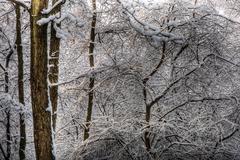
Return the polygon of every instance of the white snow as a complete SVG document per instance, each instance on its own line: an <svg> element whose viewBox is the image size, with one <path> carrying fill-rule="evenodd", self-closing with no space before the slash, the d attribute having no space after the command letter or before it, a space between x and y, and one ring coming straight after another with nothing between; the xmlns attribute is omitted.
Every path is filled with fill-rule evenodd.
<svg viewBox="0 0 240 160"><path fill-rule="evenodd" d="M64 0L58 0L53 6L46 8L48 9L43 9L42 14L49 14L55 7L59 5L59 4L64 2Z"/></svg>
<svg viewBox="0 0 240 160"><path fill-rule="evenodd" d="M41 26L42 25L49 23L49 22L55 20L53 19L57 18L58 14L54 15L52 15L47 18L41 18L41 19L37 21L37 24Z"/></svg>

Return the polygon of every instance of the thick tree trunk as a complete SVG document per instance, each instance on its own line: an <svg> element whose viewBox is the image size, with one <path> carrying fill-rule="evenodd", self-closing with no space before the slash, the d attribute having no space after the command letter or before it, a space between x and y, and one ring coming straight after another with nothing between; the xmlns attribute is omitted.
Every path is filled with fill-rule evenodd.
<svg viewBox="0 0 240 160"><path fill-rule="evenodd" d="M23 63L24 65L23 58L22 44L21 35L21 17L20 6L16 4L15 8L16 16L16 42L15 42L18 58L18 89L19 103L22 103L20 104L25 105L24 100L24 83L23 79L24 71ZM25 117L23 112L21 113L20 114L20 137L19 154L19 158L20 160L24 160L25 158L26 139L25 122ZM22 108L21 109L22 111Z"/></svg>
<svg viewBox="0 0 240 160"><path fill-rule="evenodd" d="M48 87L48 63L47 40L47 24L41 25L37 25L37 21L43 17L41 13L42 10L47 7L48 0L32 0L31 7L31 81L31 95L33 115L34 133L34 139L36 155L36 160L50 160L55 159L54 150L52 131L51 120L51 106L49 106Z"/></svg>
<svg viewBox="0 0 240 160"><path fill-rule="evenodd" d="M84 130L84 140L86 140L89 136L89 126L91 121L92 113L93 103L93 99L94 93L93 93L95 77L91 77L90 80L89 88L88 99L87 117L86 118L86 126ZM97 15L96 10L96 0L92 0L93 12L92 22L91 25L90 41L89 50L89 61L90 67L94 67L94 57L93 53L94 51L95 35L96 19Z"/></svg>
<svg viewBox="0 0 240 160"><path fill-rule="evenodd" d="M49 79L50 83L54 83L53 84L58 82L59 68L58 64L59 64L60 43L60 39L56 37L56 30L54 29L54 25L55 24L51 23L51 29L50 48L50 52L49 67L50 65L49 74ZM50 87L50 98L52 106L52 122L54 132L56 128L57 111L58 99L58 86L56 85ZM54 13L60 12L61 8L59 5L54 11L55 11ZM54 0L52 1L53 5L59 0ZM56 26L60 27L60 24Z"/></svg>

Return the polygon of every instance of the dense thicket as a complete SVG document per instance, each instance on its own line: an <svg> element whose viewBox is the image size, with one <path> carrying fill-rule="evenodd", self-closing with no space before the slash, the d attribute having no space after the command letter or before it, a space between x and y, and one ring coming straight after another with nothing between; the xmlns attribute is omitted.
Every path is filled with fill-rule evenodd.
<svg viewBox="0 0 240 160"><path fill-rule="evenodd" d="M239 132L240 118L239 98L240 94L239 16L238 1L168 0L162 1L158 0L150 1L138 0L130 2L126 0L85 0L79 1L65 0L41 0L25 1L5 0L0 2L0 54L0 159L37 159L41 160L54 159L69 159L82 160L103 159L116 160L124 159L205 160L240 160L240 136Z"/></svg>

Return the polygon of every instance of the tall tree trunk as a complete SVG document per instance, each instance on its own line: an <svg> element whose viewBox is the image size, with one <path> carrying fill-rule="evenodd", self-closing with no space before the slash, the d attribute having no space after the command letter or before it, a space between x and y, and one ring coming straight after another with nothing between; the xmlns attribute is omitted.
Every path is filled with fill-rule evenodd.
<svg viewBox="0 0 240 160"><path fill-rule="evenodd" d="M43 16L40 12L45 8L47 8L48 0L32 0L31 7L31 81L30 79L31 87L31 95L33 116L34 132L34 139L36 155L36 160L50 160L55 159L53 140L51 124L51 106L49 105L48 88L48 63L47 40L47 28L48 24L37 25L37 21L41 19Z"/></svg>
<svg viewBox="0 0 240 160"><path fill-rule="evenodd" d="M58 64L59 64L60 43L60 38L56 37L56 30L54 29L54 25L52 21L51 25L51 29L50 48L50 52L49 67L50 65L49 74L49 79L50 83L54 83L53 84L58 82L59 68ZM58 86L56 85L50 87L50 98L52 106L52 121L53 129L55 132L56 126L57 113L58 97ZM54 13L60 12L61 8L61 6L57 6L59 7L55 8ZM59 0L53 0L52 2L52 6L53 5ZM55 24L59 27L60 27L60 24Z"/></svg>
<svg viewBox="0 0 240 160"><path fill-rule="evenodd" d="M95 34L96 20L97 16L96 9L96 0L92 0L93 14L91 26L90 38L89 53L89 63L91 68L94 67L94 55L93 55L95 44L94 46L95 40ZM95 79L96 78L92 77L90 79L88 98L88 104L86 120L86 126L84 130L84 140L86 140L89 136L89 126L91 121L92 113L93 104L93 100L94 92L93 94L94 84Z"/></svg>
<svg viewBox="0 0 240 160"><path fill-rule="evenodd" d="M22 44L21 35L21 12L20 7L17 3L15 7L16 17L16 41L15 43L17 51L18 59L18 89L19 103L22 103L20 104L25 105L24 100L24 83L23 79L24 71L23 63L24 65L23 58ZM20 114L20 141L19 152L19 156L20 160L24 160L25 158L26 139L25 122L25 117L23 112L22 112ZM22 108L21 107L21 112L22 110Z"/></svg>

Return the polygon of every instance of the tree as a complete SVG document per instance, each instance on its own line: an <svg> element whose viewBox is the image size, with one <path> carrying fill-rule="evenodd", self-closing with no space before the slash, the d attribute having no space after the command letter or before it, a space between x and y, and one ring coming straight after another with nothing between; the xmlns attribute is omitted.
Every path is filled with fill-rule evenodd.
<svg viewBox="0 0 240 160"><path fill-rule="evenodd" d="M83 139L86 140L89 136L89 132L90 128L89 128L91 121L93 105L94 97L94 83L95 79L94 77L90 77L89 81L88 100L87 114L86 119L86 126L84 130L84 135ZM96 23L97 17L96 4L96 0L92 0L92 7L93 13L91 27L90 37L89 48L89 64L91 68L94 68L94 55L95 37Z"/></svg>
<svg viewBox="0 0 240 160"><path fill-rule="evenodd" d="M4 66L0 64L1 69L4 71L4 93L7 94L9 93L9 70L11 59L14 53L14 50L11 44L10 40L6 34L0 29L0 31L3 35L3 40L4 38L7 43L8 49L7 47L6 52L7 52L4 60L5 60L5 64ZM4 110L6 115L6 126L5 124L6 130L6 150L5 154L2 145L0 145L0 148L4 156L3 157L7 160L9 160L11 157L11 150L12 146L11 144L12 140L11 133L11 109L10 107L6 107Z"/></svg>
<svg viewBox="0 0 240 160"><path fill-rule="evenodd" d="M22 33L21 26L21 10L19 5L17 4L15 5L16 21L16 40L15 44L17 52L18 58L18 93L19 103L23 105L25 105L24 98L24 63L23 59L22 40L22 36L21 31ZM25 158L26 139L25 121L25 117L22 107L19 115L20 117L20 141L19 154L20 160L24 160Z"/></svg>
<svg viewBox="0 0 240 160"><path fill-rule="evenodd" d="M125 0L84 0L78 1L52 0L33 0L30 9L29 1L3 0L0 7L0 159L27 159L31 158L42 159L127 159L180 159L185 160L194 159L198 160L203 159L240 159L239 138L239 94L240 88L239 23L232 18L238 10L234 0L220 2L216 0L207 1L189 0L148 1L144 0L129 1ZM30 22L28 16L26 11L30 12ZM25 120L25 132L23 120Z"/></svg>
<svg viewBox="0 0 240 160"><path fill-rule="evenodd" d="M60 24L58 24L54 22L52 22L51 25L51 30L50 47L49 72L49 80L51 84L55 84L58 82L59 68L59 63L60 45L60 38L58 37L57 36L55 27L60 27ZM55 85L50 87L50 97L52 108L52 121L53 129L55 132L56 126L57 113L58 97L58 85ZM61 11L61 7L59 4L54 10L53 14L59 13ZM53 0L52 3L53 7L57 2L57 0Z"/></svg>
<svg viewBox="0 0 240 160"><path fill-rule="evenodd" d="M95 158L118 159L186 159L190 156L194 159L205 159L225 156L229 158L236 156L236 143L232 149L226 150L219 144L222 142L227 145L232 144L231 139L237 135L238 130L233 121L229 122L227 114L220 111L224 108L231 110L237 106L236 101L231 97L230 88L226 88L223 84L229 84L236 80L237 76L228 82L223 79L231 75L231 71L238 64L229 62L227 55L235 51L229 51L225 45L230 46L227 41L234 24L227 19L218 15L212 6L205 6L179 1L172 2L158 7L151 8L141 4L122 4L125 21L119 17L115 19L111 29L98 27L97 35L99 39L99 45L106 47L106 54L110 57L105 65L110 65L112 61L117 69L113 72L107 71L95 77L108 77L101 86L94 90L106 95L106 104L105 97L100 94L96 98L96 106L103 104L102 112L114 112L114 117L109 114L105 117L100 117L101 121L94 121L96 134L91 136L75 153L72 159L91 159ZM124 22L129 24L130 30L119 30L119 23L124 27ZM102 21L110 26L110 20L105 21L106 12ZM115 84L114 91L105 89ZM122 102L119 108L114 100ZM116 105L111 109L111 103ZM102 51L99 46L98 53ZM112 6L116 11L120 10ZM110 14L112 10L106 10ZM216 153L221 150L224 153ZM134 93L137 92L136 99ZM142 105L145 110L141 110ZM124 98L120 99L122 94ZM220 87L221 91L216 88ZM110 98L111 102L107 103Z"/></svg>
<svg viewBox="0 0 240 160"><path fill-rule="evenodd" d="M47 44L48 40L47 33L47 28L48 24L38 25L37 22L46 15L41 14L43 9L47 8L48 2L47 0L41 1L43 0L33 0L31 4L31 81L31 95L33 115L34 135L34 139L36 155L36 159L42 160L42 159L46 160L55 159L53 139L51 121L51 108L49 100L49 94L48 89L49 91L48 76L48 59Z"/></svg>

